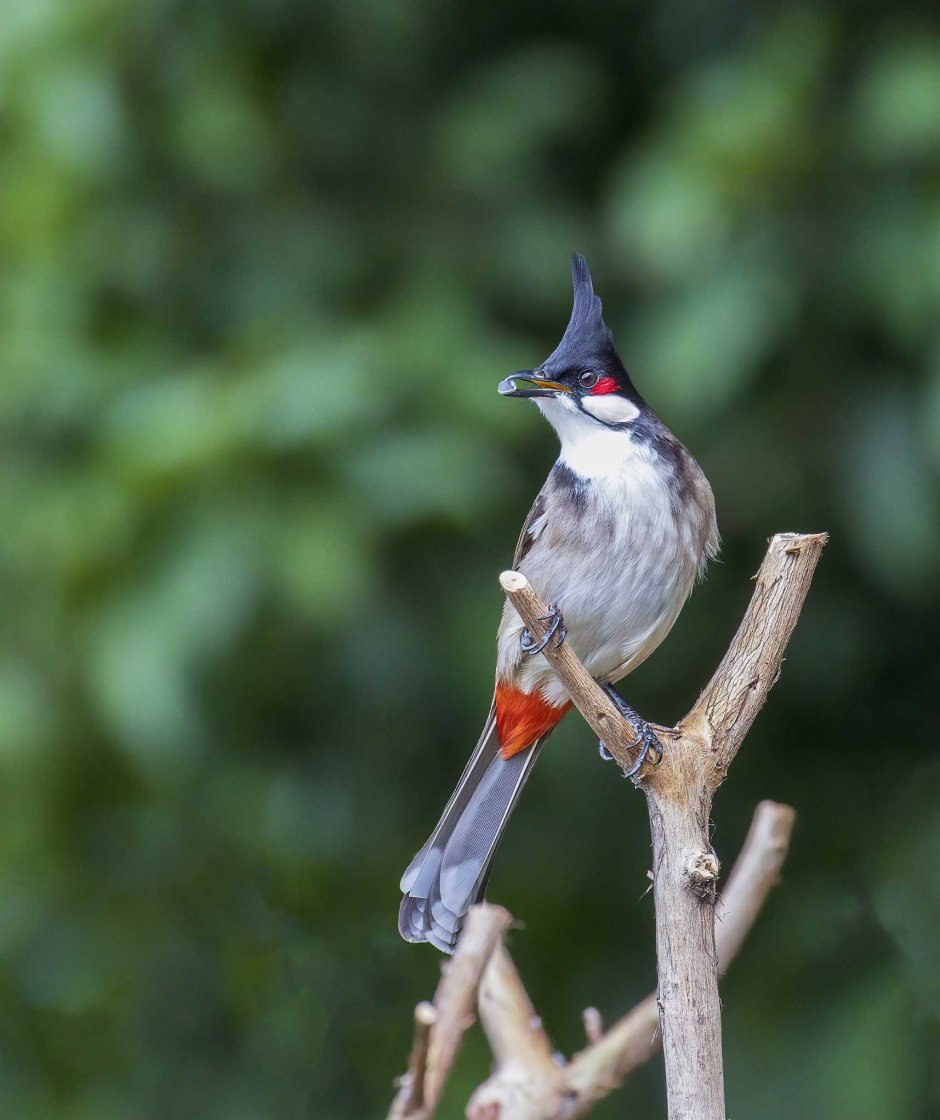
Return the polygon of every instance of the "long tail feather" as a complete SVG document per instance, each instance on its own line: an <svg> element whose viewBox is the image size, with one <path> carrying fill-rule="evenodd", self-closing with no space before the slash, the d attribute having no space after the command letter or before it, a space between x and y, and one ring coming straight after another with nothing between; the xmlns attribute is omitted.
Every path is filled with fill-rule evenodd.
<svg viewBox="0 0 940 1120"><path fill-rule="evenodd" d="M406 940L416 942L427 941L446 953L452 952L467 911L483 894L494 854L519 795L548 735L507 759L502 758L492 709L478 744L434 832L407 869L401 881L403 896L399 916L399 931Z"/></svg>

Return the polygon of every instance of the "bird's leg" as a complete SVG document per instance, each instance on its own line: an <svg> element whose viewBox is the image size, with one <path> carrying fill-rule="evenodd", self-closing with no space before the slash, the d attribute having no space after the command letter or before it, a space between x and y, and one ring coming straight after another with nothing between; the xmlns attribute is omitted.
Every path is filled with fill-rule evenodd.
<svg viewBox="0 0 940 1120"><path fill-rule="evenodd" d="M555 637L555 647L558 648L564 641L567 635L567 628L561 613L556 604L550 604L547 615L539 616L539 621L550 622L542 639L536 643L528 629L524 629L520 638L520 646L524 654L534 655L540 653L548 644L551 639Z"/></svg>
<svg viewBox="0 0 940 1120"><path fill-rule="evenodd" d="M633 777L648 759L652 765L658 765L662 759L664 748L648 722L642 719L633 707L624 700L610 683L600 685L614 702L622 715L630 724L636 737L640 752L634 765L624 777ZM611 760L613 756L609 753L604 743L600 740L599 749L602 759Z"/></svg>

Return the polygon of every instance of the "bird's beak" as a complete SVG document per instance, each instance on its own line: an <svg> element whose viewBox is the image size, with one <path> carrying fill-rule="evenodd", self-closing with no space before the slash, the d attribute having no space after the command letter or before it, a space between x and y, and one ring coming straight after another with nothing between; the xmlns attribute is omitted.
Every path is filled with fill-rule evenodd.
<svg viewBox="0 0 940 1120"><path fill-rule="evenodd" d="M568 394L570 390L564 385L558 382L541 378L533 370L523 370L515 373L501 381L498 386L498 391L501 395L525 398L552 396L558 393ZM523 387L518 386L516 382L524 382Z"/></svg>

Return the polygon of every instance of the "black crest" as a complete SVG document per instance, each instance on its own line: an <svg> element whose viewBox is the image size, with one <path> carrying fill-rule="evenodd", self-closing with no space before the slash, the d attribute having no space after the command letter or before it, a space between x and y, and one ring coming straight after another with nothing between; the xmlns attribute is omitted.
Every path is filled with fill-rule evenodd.
<svg viewBox="0 0 940 1120"><path fill-rule="evenodd" d="M590 271L586 261L579 253L573 253L571 260L571 267L573 290L573 304L570 318L564 334L558 346L541 368L548 370L564 370L580 365L600 365L606 368L613 366L623 368L614 348L611 334L603 319L601 299L595 294Z"/></svg>

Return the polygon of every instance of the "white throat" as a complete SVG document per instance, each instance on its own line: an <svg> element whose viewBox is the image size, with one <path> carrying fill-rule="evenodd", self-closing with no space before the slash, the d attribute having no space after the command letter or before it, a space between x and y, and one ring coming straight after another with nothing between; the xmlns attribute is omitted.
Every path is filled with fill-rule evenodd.
<svg viewBox="0 0 940 1120"><path fill-rule="evenodd" d="M621 476L629 466L636 467L641 462L649 462L648 452L633 441L628 431L608 427L584 414L569 397L535 398L536 405L557 432L561 445L559 460L584 479L599 479Z"/></svg>

